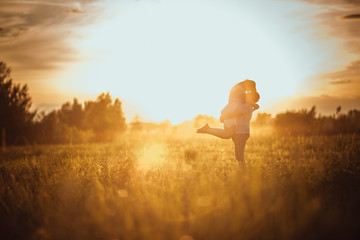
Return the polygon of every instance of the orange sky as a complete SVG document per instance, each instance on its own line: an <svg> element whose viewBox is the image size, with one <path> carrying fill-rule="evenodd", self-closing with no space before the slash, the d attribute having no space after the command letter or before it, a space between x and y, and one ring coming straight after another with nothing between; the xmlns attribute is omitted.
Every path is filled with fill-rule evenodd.
<svg viewBox="0 0 360 240"><path fill-rule="evenodd" d="M360 107L360 4L350 0L304 1L275 1L267 0L245 1L223 0L187 0L99 1L93 0L71 1L10 1L0 0L0 59L12 67L12 76L15 81L28 84L35 108L50 110L77 96L80 100L93 99L104 90L122 99L128 120L138 113L146 120L157 121L168 119L175 124L190 119L199 114L206 114L218 117L220 111L227 101L229 89L236 83L246 78L255 79L261 96L261 110L274 113L288 109L309 108L314 105L324 114L334 113L337 106L341 105L344 111Z"/></svg>

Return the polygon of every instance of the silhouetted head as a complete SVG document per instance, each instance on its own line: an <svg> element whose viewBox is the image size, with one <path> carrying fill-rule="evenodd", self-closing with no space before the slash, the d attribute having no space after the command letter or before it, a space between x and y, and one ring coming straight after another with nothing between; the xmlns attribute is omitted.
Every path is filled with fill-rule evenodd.
<svg viewBox="0 0 360 240"><path fill-rule="evenodd" d="M260 98L260 96L258 92L256 91L251 91L252 92L248 92L246 95L246 102L250 104L254 104L258 102Z"/></svg>
<svg viewBox="0 0 360 240"><path fill-rule="evenodd" d="M240 85L244 88L245 88L246 91L251 91L249 92L256 91L256 85L255 81L247 79L243 81L237 84Z"/></svg>

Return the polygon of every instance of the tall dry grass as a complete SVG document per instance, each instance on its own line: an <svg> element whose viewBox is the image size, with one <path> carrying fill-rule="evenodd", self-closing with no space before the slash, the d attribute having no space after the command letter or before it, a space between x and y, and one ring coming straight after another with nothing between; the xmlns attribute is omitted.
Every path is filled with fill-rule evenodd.
<svg viewBox="0 0 360 240"><path fill-rule="evenodd" d="M0 239L192 239L360 239L360 209L360 138L356 135L349 136L315 137L251 137L246 148L247 169L240 168L234 160L232 142L204 137L189 139L160 138L156 140L144 138L131 138L115 144L42 146L11 148L0 154Z"/></svg>

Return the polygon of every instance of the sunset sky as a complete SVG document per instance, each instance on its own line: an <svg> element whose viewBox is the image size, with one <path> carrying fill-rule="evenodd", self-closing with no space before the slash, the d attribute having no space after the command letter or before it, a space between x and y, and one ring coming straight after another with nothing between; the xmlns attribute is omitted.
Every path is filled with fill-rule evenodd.
<svg viewBox="0 0 360 240"><path fill-rule="evenodd" d="M249 0L109 0L105 1L89 0L72 1L68 0L19 1L13 0L0 0L0 60L5 62L11 67L13 81L29 85L34 108L50 111L75 97L82 101L95 98L99 93L109 91L112 96L121 98L128 121L137 113L146 121L162 121L167 119L174 123L190 120L198 114L206 114L217 117L227 102L230 88L243 79L255 79L260 96L261 111L274 113L290 109L311 108L314 104L322 114L332 114L340 104L344 112L356 108L360 110L360 0L315 0L293 1Z"/></svg>

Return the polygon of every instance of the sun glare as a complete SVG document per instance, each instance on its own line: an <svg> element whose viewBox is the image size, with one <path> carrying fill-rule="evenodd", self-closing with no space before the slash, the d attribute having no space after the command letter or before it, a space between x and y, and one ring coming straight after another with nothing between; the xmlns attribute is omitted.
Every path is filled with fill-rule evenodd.
<svg viewBox="0 0 360 240"><path fill-rule="evenodd" d="M146 171L157 165L158 165L165 161L164 157L165 151L166 150L164 145L159 143L156 143L145 146L143 150L139 155L138 162L138 169L145 171Z"/></svg>
<svg viewBox="0 0 360 240"><path fill-rule="evenodd" d="M75 91L93 94L106 91L139 108L145 120L161 121L167 119L175 123L190 119L200 113L211 115L217 117L222 107L226 104L229 91L234 84L247 78L256 80L261 96L260 104L267 103L277 98L291 96L301 89L301 82L318 72L323 54L317 50L316 44L309 44L302 31L294 31L300 23L288 16L293 10L304 11L306 7L298 3L281 3L281 9L279 2L263 1L247 3L239 3L231 1L218 2L212 1L134 1L125 3L111 3L112 11L107 20L82 30L84 37L74 44L83 52L84 56L90 60L74 66L67 81L56 82L57 86L68 91L69 87ZM271 8L278 8L277 15L271 14Z"/></svg>

